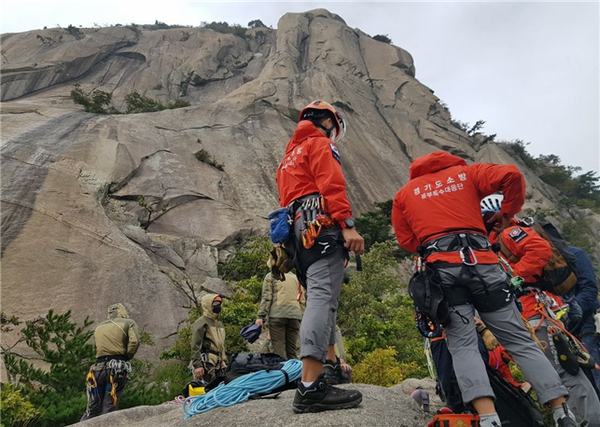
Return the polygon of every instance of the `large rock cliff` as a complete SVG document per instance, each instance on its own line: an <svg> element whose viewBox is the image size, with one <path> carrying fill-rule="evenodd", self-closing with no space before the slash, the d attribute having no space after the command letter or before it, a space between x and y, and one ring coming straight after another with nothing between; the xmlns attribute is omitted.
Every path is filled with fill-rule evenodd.
<svg viewBox="0 0 600 427"><path fill-rule="evenodd" d="M409 163L418 156L443 149L471 161L518 163L529 180L527 207L553 207L557 194L496 144L482 145L451 123L451 117L432 90L418 82L412 56L401 48L374 40L367 34L347 26L341 17L319 8L305 13L290 13L281 17L277 29L257 28L247 31L245 38L204 28L177 28L157 30L123 27L84 29L73 36L61 28L2 35L2 310L26 319L45 313L50 308L73 311L77 318L102 319L109 303L123 302L134 319L154 337L159 349L167 346L186 314L187 300L176 287L190 285L226 292L224 284L217 279L217 264L228 259L236 245L254 235L266 234L268 213L279 206L274 174L302 107L317 97L332 101L347 119L350 128L340 147L351 202L356 213L372 209L372 202L390 199L407 180ZM98 89L112 93L114 106L123 110L124 96L134 90L161 101L183 98L190 107L153 113L114 115L87 114L68 97L76 82L88 93ZM203 149L215 162L200 162L195 155ZM140 195L155 210L151 213L138 202Z"/></svg>

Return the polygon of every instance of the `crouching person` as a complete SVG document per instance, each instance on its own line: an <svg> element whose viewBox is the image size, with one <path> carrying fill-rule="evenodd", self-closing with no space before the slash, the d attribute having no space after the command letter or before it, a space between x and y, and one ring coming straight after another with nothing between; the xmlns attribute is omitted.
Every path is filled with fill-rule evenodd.
<svg viewBox="0 0 600 427"><path fill-rule="evenodd" d="M128 361L133 358L140 344L138 327L135 321L129 318L124 306L119 303L111 305L108 309L108 319L98 325L94 333L97 361L91 367L86 380L88 403L86 411L82 417L81 421L117 410L122 393L127 383L132 368Z"/></svg>
<svg viewBox="0 0 600 427"><path fill-rule="evenodd" d="M220 315L222 306L222 298L216 294L208 294L203 296L201 300L202 316L196 320L192 326L192 335L191 348L193 373L194 379L199 379L209 383L217 377L225 375L225 371L227 366L226 362L225 343L225 331L224 326L220 319Z"/></svg>

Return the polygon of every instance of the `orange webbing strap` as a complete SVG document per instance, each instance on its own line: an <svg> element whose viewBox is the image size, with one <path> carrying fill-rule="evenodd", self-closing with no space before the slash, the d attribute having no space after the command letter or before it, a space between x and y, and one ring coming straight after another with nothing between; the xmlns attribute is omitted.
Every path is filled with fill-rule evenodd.
<svg viewBox="0 0 600 427"><path fill-rule="evenodd" d="M537 329L539 328L542 323L542 321L540 321L540 323L535 329L524 316L521 316L525 327L529 331L532 338L538 345L540 349L544 350L546 349L548 344L546 343L544 344L537 338L536 333Z"/></svg>
<svg viewBox="0 0 600 427"><path fill-rule="evenodd" d="M442 335L440 337L432 338L431 337L431 342L433 342L441 340L445 340L446 337L445 332L446 331L442 331Z"/></svg>
<svg viewBox="0 0 600 427"><path fill-rule="evenodd" d="M95 369L95 365L93 365L86 377L86 385L90 388L88 389L96 388L97 386L97 382L94 373Z"/></svg>
<svg viewBox="0 0 600 427"><path fill-rule="evenodd" d="M579 340L569 332L566 329L561 321L556 319L548 314L548 310L551 310L542 302L538 302L533 309L540 313L541 319L538 325L534 328L529 324L528 320L523 317L524 322L526 327L530 330L534 339L538 344L543 351L545 348L537 338L535 333L541 326L544 320L547 320L550 324L549 328L550 332L555 332L558 330L560 330L566 334L574 339L577 343L581 344Z"/></svg>
<svg viewBox="0 0 600 427"><path fill-rule="evenodd" d="M118 383L114 381L113 375L111 373L110 377L111 389L110 395L113 399L113 406L117 406L117 396L116 392L118 385Z"/></svg>

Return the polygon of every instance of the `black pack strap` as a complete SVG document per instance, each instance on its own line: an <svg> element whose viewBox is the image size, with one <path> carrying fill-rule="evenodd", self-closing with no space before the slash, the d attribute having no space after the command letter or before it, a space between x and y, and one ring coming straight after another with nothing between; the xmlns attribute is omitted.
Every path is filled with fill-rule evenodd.
<svg viewBox="0 0 600 427"><path fill-rule="evenodd" d="M97 363L102 363L107 362L111 360L118 360L127 361L128 357L124 355L108 355L106 356L98 357L96 360Z"/></svg>

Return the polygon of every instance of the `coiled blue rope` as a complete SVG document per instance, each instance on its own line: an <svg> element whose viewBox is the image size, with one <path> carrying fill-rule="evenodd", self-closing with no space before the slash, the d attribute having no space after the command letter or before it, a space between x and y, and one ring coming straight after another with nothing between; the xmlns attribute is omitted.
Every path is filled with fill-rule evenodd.
<svg viewBox="0 0 600 427"><path fill-rule="evenodd" d="M253 395L269 393L273 390L286 384L286 375L281 371L285 371L290 382L295 381L301 378L302 366L302 362L294 358L283 363L283 366L281 370L260 371L240 376L227 384L222 383L218 386L204 395L195 396L191 396L186 399L183 404L183 409L186 414L185 419L189 418L194 415L209 411L214 408L231 406L247 400Z"/></svg>

